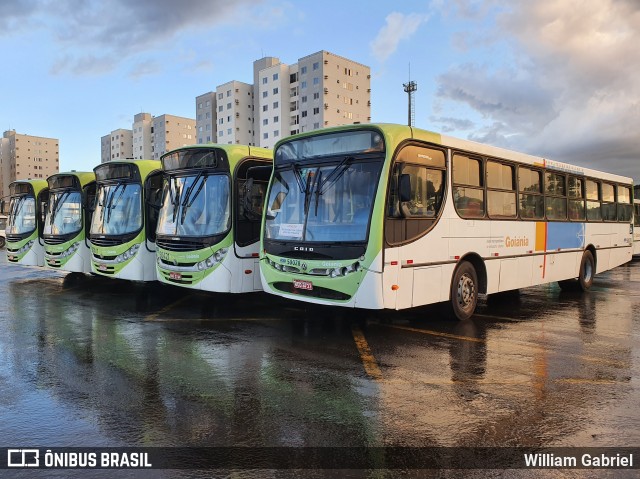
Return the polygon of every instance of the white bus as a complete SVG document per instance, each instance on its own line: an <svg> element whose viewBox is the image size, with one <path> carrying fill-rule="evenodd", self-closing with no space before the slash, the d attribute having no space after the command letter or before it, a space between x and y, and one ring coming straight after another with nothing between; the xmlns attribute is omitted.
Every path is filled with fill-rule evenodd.
<svg viewBox="0 0 640 479"><path fill-rule="evenodd" d="M631 179L400 125L351 125L295 135L277 143L274 155L274 170L269 185L262 232L261 267L263 286L266 292L307 302L369 309L400 309L447 301L451 315L463 320L473 315L479 296L556 281L564 288L589 289L594 275L629 261L632 254L631 222L632 214Z"/></svg>

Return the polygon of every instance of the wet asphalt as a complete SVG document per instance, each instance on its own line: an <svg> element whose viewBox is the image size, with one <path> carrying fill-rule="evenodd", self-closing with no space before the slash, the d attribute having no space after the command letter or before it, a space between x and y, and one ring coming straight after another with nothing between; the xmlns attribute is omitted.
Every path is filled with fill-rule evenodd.
<svg viewBox="0 0 640 479"><path fill-rule="evenodd" d="M597 276L591 292L565 294L554 284L489 297L469 322L446 321L436 306L406 311L363 312L291 302L263 294L225 295L198 292L157 284L137 284L10 265L0 251L0 443L4 447L231 446L529 446L640 447L640 260ZM15 477L455 477L456 471L103 471L15 471ZM633 471L496 471L465 471L464 477L636 477Z"/></svg>

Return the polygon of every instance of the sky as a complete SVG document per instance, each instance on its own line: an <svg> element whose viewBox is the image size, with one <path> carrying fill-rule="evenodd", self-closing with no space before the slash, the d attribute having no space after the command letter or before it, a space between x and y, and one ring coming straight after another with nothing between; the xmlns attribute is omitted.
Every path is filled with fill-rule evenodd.
<svg viewBox="0 0 640 479"><path fill-rule="evenodd" d="M0 130L60 139L61 170L90 170L100 162L100 138L118 128L130 129L135 113L168 114L195 118L195 97L233 79L252 83L252 61L271 55L290 65L305 55L324 50L371 66L372 122L407 123L407 98L402 85L410 79L416 82L415 126L453 136L504 147L556 160L630 176L640 183L640 2L634 0L487 0L376 1L194 0L108 0L0 0L0 53L3 62L0 77Z"/></svg>

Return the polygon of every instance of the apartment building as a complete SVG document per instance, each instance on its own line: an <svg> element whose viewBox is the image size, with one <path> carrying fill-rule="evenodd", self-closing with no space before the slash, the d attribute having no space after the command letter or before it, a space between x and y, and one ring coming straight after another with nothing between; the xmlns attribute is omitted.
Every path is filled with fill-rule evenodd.
<svg viewBox="0 0 640 479"><path fill-rule="evenodd" d="M214 142L213 143L217 142L216 111L217 107L216 96L216 92L209 92L196 97L196 138L198 144Z"/></svg>
<svg viewBox="0 0 640 479"><path fill-rule="evenodd" d="M165 114L154 117L149 113L139 113L134 116L132 130L122 129L114 130L108 135L101 137L101 159L103 163L107 161L130 158L137 159L158 159L166 152L179 147L196 143L196 123L194 119Z"/></svg>
<svg viewBox="0 0 640 479"><path fill-rule="evenodd" d="M49 176L59 172L59 139L20 134L16 133L15 130L9 130L4 132L3 136L0 140L0 198L9 195L9 184L18 179L45 179Z"/></svg>
<svg viewBox="0 0 640 479"><path fill-rule="evenodd" d="M133 134L132 130L124 129L118 129L111 132L111 134L101 137L101 164L112 160L118 160L132 158L133 138Z"/></svg>
<svg viewBox="0 0 640 479"><path fill-rule="evenodd" d="M253 85L237 81L230 81L216 88L217 109L216 114L217 143L224 144L234 144L255 145L253 128L254 130Z"/></svg>
<svg viewBox="0 0 640 479"><path fill-rule="evenodd" d="M194 144L195 142L196 123L194 119L165 114L153 118L152 122L151 137L151 151L152 155L151 159L159 159L166 152L179 147Z"/></svg>
<svg viewBox="0 0 640 479"><path fill-rule="evenodd" d="M134 120L132 125L133 133L132 153L131 157L135 159L148 159L152 158L152 142L151 137L153 122L152 114L142 112L134 115Z"/></svg>
<svg viewBox="0 0 640 479"><path fill-rule="evenodd" d="M357 123L371 122L370 67L323 50L299 59L297 63L290 65L284 64L276 57L265 57L253 62L253 85L235 81L216 87L216 98L217 104L211 116L216 126L216 143L239 143L272 148L277 141L291 134L328 127ZM209 93L196 97L197 113L201 112L200 105L209 97ZM206 129L206 123L197 125Z"/></svg>

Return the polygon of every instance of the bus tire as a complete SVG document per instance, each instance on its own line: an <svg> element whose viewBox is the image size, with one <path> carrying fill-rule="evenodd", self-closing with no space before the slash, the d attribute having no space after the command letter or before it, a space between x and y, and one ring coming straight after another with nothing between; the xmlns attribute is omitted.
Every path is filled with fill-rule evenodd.
<svg viewBox="0 0 640 479"><path fill-rule="evenodd" d="M595 263L592 252L588 250L585 250L581 261L579 273L578 278L578 286L580 291L586 291L590 289L592 285L595 272Z"/></svg>
<svg viewBox="0 0 640 479"><path fill-rule="evenodd" d="M451 286L449 307L448 305L450 315L453 319L466 320L472 316L476 308L478 297L478 283L477 274L471 262L463 261L458 266L454 272Z"/></svg>

